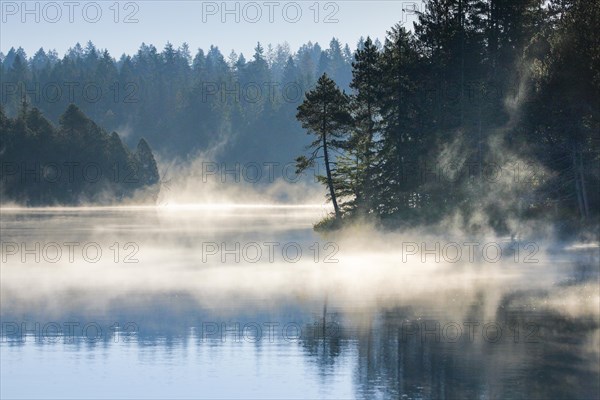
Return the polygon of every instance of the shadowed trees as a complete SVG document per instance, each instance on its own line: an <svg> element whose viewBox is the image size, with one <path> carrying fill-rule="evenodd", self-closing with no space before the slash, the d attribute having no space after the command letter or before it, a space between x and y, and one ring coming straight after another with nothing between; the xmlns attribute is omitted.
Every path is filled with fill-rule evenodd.
<svg viewBox="0 0 600 400"><path fill-rule="evenodd" d="M306 129L323 133L313 144L314 153L309 158L301 157L298 164L301 170L315 161L317 152L325 143L320 139L331 136L334 155L325 162L327 177L323 182L329 189L337 220L369 215L388 226L427 224L450 218L463 229L475 230L490 226L498 232L515 233L522 220L544 218L559 223L562 232L585 227L597 229L600 206L600 143L597 138L600 125L600 49L596 22L600 16L599 3L580 0L527 0L516 2L500 0L438 0L427 2L411 32L398 24L389 30L382 50L368 38L359 42L352 65L351 97L338 98L338 108L351 117L335 137L324 129L315 130L318 121L336 121L332 115L325 116L319 100L334 83L319 81L318 89L308 93L297 117ZM329 57L321 57L320 68L331 70Z"/></svg>
<svg viewBox="0 0 600 400"><path fill-rule="evenodd" d="M154 157L146 141L141 139L134 154L121 142L117 133L108 134L91 120L75 105L70 105L60 118L60 126L54 127L36 107L31 108L24 102L16 118L8 118L0 108L0 151L2 166L0 177L2 202L15 202L25 205L37 206L46 205L109 204L118 203L129 198L137 202L154 202L158 194L159 175Z"/></svg>

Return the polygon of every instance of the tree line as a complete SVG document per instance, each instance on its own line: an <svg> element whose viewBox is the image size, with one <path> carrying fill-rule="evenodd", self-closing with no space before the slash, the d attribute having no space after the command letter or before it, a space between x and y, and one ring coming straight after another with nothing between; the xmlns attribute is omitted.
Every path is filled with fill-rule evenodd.
<svg viewBox="0 0 600 400"><path fill-rule="evenodd" d="M466 227L490 226L502 231L514 230L514 222L531 218L549 218L562 223L564 229L597 223L599 204L599 152L600 46L597 33L600 2L580 0L431 0L426 3L411 31L399 24L391 28L383 42L362 38L353 51L334 38L326 49L310 42L292 53L287 44L263 47L259 42L250 60L232 51L227 58L214 45L193 55L185 43L178 48L168 43L162 51L144 43L135 55L123 55L117 60L91 43L73 46L61 59L55 52L41 49L30 59L22 49L12 49L5 55L0 54L2 93L1 100L6 114L17 119L23 97L56 124L71 101L106 130L123 132L123 140L132 145L144 135L163 155L184 157L220 144L220 161L256 161L287 162L295 158L298 147L312 146L311 152L297 160L299 172L317 163L325 164L323 182L335 207L336 220L370 215L389 225L429 223L455 217ZM303 133L303 127L316 134L313 141Z"/></svg>
<svg viewBox="0 0 600 400"><path fill-rule="evenodd" d="M294 148L307 144L294 117L295 110L302 100L305 91L312 87L321 73L326 72L340 84L347 86L351 78L352 51L333 37L327 49L309 41L294 53L287 44L263 46L260 42L249 59L233 51L225 56L217 46L210 46L209 50L198 49L194 56L186 42L177 47L168 42L162 51L150 44L142 44L136 54L113 58L107 50L98 49L91 41L83 46L77 43L61 59L55 51L40 49L30 58L22 48L11 48L6 55L0 54L2 81L0 101L8 115L16 115L23 96L55 123L69 103L75 103L96 122L110 131L128 132L123 138L132 145L143 136L166 156L184 158L202 150L224 144L220 160L233 162L266 161L286 163L294 159ZM247 148L253 148L252 154L248 154Z"/></svg>
<svg viewBox="0 0 600 400"><path fill-rule="evenodd" d="M37 108L31 106L24 100L17 116L13 118L7 117L0 105L0 153L1 157L0 174L0 202L32 206L96 204L121 204L129 199L150 204L156 201L159 189L159 175L156 162L149 146L144 139L140 139L135 152L130 151L115 131L109 134L90 119L75 105L70 105L60 117L58 127L54 126Z"/></svg>

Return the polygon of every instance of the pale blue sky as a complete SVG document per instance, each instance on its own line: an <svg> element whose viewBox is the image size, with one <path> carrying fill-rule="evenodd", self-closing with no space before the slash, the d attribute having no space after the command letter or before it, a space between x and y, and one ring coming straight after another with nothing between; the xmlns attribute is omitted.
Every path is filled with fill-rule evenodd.
<svg viewBox="0 0 600 400"><path fill-rule="evenodd" d="M83 45L91 39L98 48L107 48L112 55L118 58L122 53L135 53L142 42L153 44L161 50L168 40L177 47L187 41L194 55L198 47L207 50L211 44L218 46L226 57L232 49L243 52L248 59L258 40L264 45L288 42L293 52L306 41L318 42L325 48L334 35L343 43L348 43L353 50L360 35L383 39L387 30L396 23L405 20L407 28L412 28L413 13L405 10L423 7L421 0L409 1L365 1L361 0L341 1L240 1L165 1L161 0L127 1L104 0L95 2L68 0L24 2L0 0L0 50L5 53L12 47L22 46L30 57L38 48L50 49L55 48L61 56L78 41ZM124 23L128 15L131 23ZM234 11L227 15L225 9Z"/></svg>

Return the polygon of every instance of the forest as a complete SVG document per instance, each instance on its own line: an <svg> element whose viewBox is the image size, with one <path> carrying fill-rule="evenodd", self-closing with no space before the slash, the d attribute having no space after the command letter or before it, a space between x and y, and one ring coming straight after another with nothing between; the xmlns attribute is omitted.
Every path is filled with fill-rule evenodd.
<svg viewBox="0 0 600 400"><path fill-rule="evenodd" d="M396 227L436 223L447 219L470 232L491 226L496 232L519 234L519 225L530 220L553 221L564 234L585 227L598 227L600 188L599 182L600 41L597 34L600 20L600 1L474 1L429 1L411 33L399 24L389 30L382 50L368 38L355 53L349 95L324 73L299 108L297 118L315 139L310 146L311 152L296 159L300 172L318 161L325 164L326 175L321 178L335 209L334 217L320 223L325 227L337 224L345 218L373 216Z"/></svg>
<svg viewBox="0 0 600 400"><path fill-rule="evenodd" d="M24 98L52 121L58 122L63 112L72 102L106 131L118 130L129 145L144 136L161 155L186 159L199 151L219 147L218 160L241 162L255 161L288 162L297 158L298 173L320 164L327 173L320 178L334 206L334 215L320 225L368 217L390 226L429 224L451 217L472 231L486 225L503 232L515 231L514 221L542 219L558 223L564 233L597 225L600 206L600 41L599 37L600 2L584 0L435 0L426 2L412 28L396 24L382 41L362 37L353 49L334 38L326 49L310 41L293 53L286 43L265 47L259 42L249 60L233 51L226 58L215 45L194 54L186 43L176 48L169 42L162 51L143 43L136 54L115 58L89 41L86 46L76 44L61 59L55 51L41 49L29 58L20 47L2 55L2 104L7 115L17 118Z"/></svg>
<svg viewBox="0 0 600 400"><path fill-rule="evenodd" d="M47 120L37 108L31 108L24 100L19 113L15 118L8 118L0 108L1 165L0 176L2 187L0 194L2 202L33 206L101 204L122 204L128 201L151 204L156 201L160 187L158 168L151 149L144 139L140 139L135 152L131 152L116 132L109 134L91 120L74 105L70 105L60 117L58 128Z"/></svg>

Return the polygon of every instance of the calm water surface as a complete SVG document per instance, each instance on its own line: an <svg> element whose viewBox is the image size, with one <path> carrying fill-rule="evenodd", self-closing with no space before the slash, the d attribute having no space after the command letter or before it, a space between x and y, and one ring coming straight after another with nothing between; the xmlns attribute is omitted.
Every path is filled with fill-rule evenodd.
<svg viewBox="0 0 600 400"><path fill-rule="evenodd" d="M481 398L500 399L599 398L600 362L598 247L574 247L540 242L517 253L504 250L502 259L491 262L475 251L475 258L449 262L447 252L438 260L412 254L411 243L430 245L469 241L433 233L382 234L368 229L320 237L311 227L327 211L317 207L166 207L162 208L130 208L1 210L2 264L0 272L2 339L0 346L0 398L308 398L365 399ZM477 238L481 246L491 239Z"/></svg>

